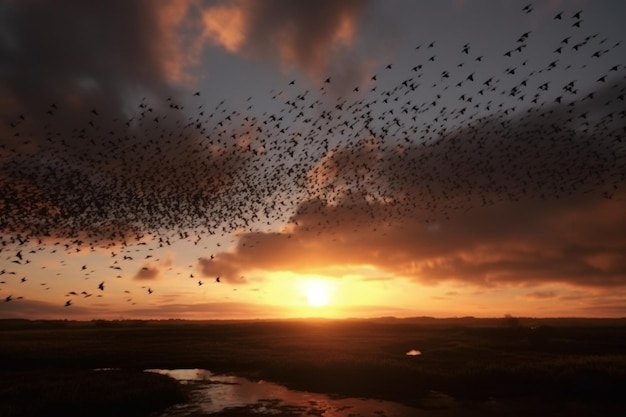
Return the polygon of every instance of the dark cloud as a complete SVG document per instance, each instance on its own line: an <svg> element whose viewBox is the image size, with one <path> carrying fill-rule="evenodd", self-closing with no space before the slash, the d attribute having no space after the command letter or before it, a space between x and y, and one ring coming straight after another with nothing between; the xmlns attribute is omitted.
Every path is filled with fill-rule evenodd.
<svg viewBox="0 0 626 417"><path fill-rule="evenodd" d="M626 285L626 216L624 210L626 173L623 160L624 118L612 118L613 110L603 106L607 100L615 100L619 92L597 91L597 101L583 105L572 112L569 105L555 105L533 114L511 117L501 114L486 116L467 126L428 142L385 145L382 140L368 139L335 149L309 173L309 189L313 198L301 204L292 219L292 231L280 233L248 233L241 237L235 251L221 254L209 262L202 261L203 272L233 279L249 269L288 270L300 273L323 273L347 265L371 265L393 276L406 276L420 282L432 284L453 280L488 286L557 282L594 287L616 287ZM589 113L587 118L575 120L571 114Z"/></svg>
<svg viewBox="0 0 626 417"><path fill-rule="evenodd" d="M175 35L189 13L189 6L177 7L181 2L115 1L100 5L68 0L59 2L11 2L0 8L0 17L5 24L0 42L0 89L4 97L0 104L3 117L0 178L1 206L7 217L0 226L5 231L23 236L58 236L85 241L141 239L144 234L196 226L215 227L227 218L224 213L233 211L232 195L256 180L248 175L259 172L251 161L253 149L243 149L237 144L245 132L234 125L227 131L218 128L236 112L232 111L217 116L218 109L202 111L199 97L195 103L196 120L189 117L175 87L177 80L172 78L172 62L184 66L192 48ZM209 121L209 111L215 112L216 118ZM236 220L228 227L238 227Z"/></svg>
<svg viewBox="0 0 626 417"><path fill-rule="evenodd" d="M282 270L338 276L366 265L377 268L378 280L402 276L428 285L452 280L487 287L555 282L595 288L620 288L626 276L624 208L626 107L623 65L610 70L619 44L590 36L578 50L568 47L551 66L537 50L539 43L560 42L561 33L546 27L551 36L534 35L514 56L492 63L493 54L472 69L464 56L442 57L452 49L425 46L391 62L395 70L377 65L380 43L358 43L382 34L379 25L361 38L364 26L386 20L374 18L375 4L360 1L164 2L120 1L99 5L79 1L6 3L0 6L0 108L2 116L0 158L0 232L22 245L27 236L71 238L80 249L96 241L149 241L159 234L161 246L170 245L169 237L196 242L203 235L241 233L236 249L200 260L197 266L203 275L230 283L245 283L247 270ZM298 82L282 97L277 93L259 115L249 103L208 105L207 92L188 92L189 70L202 55L207 38L233 53L294 69L323 84L310 92ZM147 265L135 278L155 280L164 265ZM358 87L363 89L341 99L327 90ZM283 232L260 232L287 219L291 222ZM370 65L390 75L373 82ZM432 66L416 70L431 53L438 55ZM437 65L451 68L445 78ZM594 51L600 51L583 72Z"/></svg>
<svg viewBox="0 0 626 417"><path fill-rule="evenodd" d="M29 219L35 233L46 234L50 228L76 227L75 235L87 227L90 234L103 225L72 224L76 219L72 199L79 203L78 211L87 217L92 210L109 211L117 191L106 189L123 178L115 178L113 174L121 169L114 162L124 158L112 152L117 144L103 146L104 138L119 141L119 137L133 134L124 128L130 98L140 93L163 97L171 92L156 44L165 40L154 8L146 1L115 1L102 5L73 1L51 2L6 2L0 13L4 22L4 38L0 46L2 69L0 87L10 99L2 109L4 123L17 126L3 140L4 149L8 151L2 169L2 186L6 208L37 213L41 217ZM111 223L129 223L121 215ZM104 221L105 214L94 222ZM100 161L94 163L96 154Z"/></svg>
<svg viewBox="0 0 626 417"><path fill-rule="evenodd" d="M540 109L532 108L511 117L508 110L485 114L464 126L448 132L444 129L426 137L414 131L405 131L406 139L387 146L383 130L377 136L334 149L309 174L311 192L331 203L337 198L345 200L367 198L371 201L380 200L392 203L397 209L441 219L457 211L471 207L530 198L554 199L587 192L610 197L616 189L623 187L626 180L626 170L623 163L623 136L626 126L624 118L617 115L616 110L626 108L623 96L626 85L619 83L596 92L593 100L550 105Z"/></svg>
<svg viewBox="0 0 626 417"><path fill-rule="evenodd" d="M375 107L374 118L362 100L354 100L349 107L360 107L358 114L348 112L348 103L337 103L334 111L320 115L314 104L322 101L301 97L300 120L293 102L265 118L221 104L212 109L202 108L204 98L179 98L172 83L183 69L172 70L172 62L190 66L201 53L205 35L230 51L254 54L293 65L321 80L335 61L349 74L360 72L360 59L353 58L360 28L373 18L373 4L358 1L274 2L219 2L208 4L177 2L118 1L102 6L77 1L8 3L0 12L6 23L0 47L4 117L0 175L0 205L7 216L0 228L13 235L60 235L84 241L142 239L145 233L176 235L178 230L201 229L217 234L250 227L261 219L283 220L294 206L299 206L297 217L306 222L307 212L317 204L350 206L350 212L363 210L378 223L382 216L414 216L441 220L467 208L540 196L563 197L590 189L611 196L624 179L620 139L623 135L623 85L616 84L596 93L594 98L531 106L526 113L488 101L474 104L455 98L458 108L422 103ZM418 87L407 79L382 95L408 95ZM433 109L440 110L431 124L413 122ZM309 188L305 190L302 172L309 172ZM492 98L507 94L504 90L486 94ZM359 76L349 75L352 84L359 84ZM312 203L300 204L306 192ZM280 195L292 199L279 206ZM338 124L343 115L355 120Z"/></svg>
<svg viewBox="0 0 626 417"><path fill-rule="evenodd" d="M166 95L168 89L163 82L165 74L157 44L164 39L157 17L155 8L145 1L114 1L101 5L69 0L58 2L9 2L1 11L4 27L4 38L0 48L2 60L2 87L19 106L11 112L31 114L44 113L53 102L62 107L79 109L87 103L115 116L120 115L125 106L124 97L140 89Z"/></svg>

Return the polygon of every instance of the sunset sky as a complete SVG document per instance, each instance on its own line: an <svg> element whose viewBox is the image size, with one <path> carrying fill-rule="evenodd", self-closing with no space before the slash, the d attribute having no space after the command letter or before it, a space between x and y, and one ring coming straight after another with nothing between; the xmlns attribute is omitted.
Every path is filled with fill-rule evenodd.
<svg viewBox="0 0 626 417"><path fill-rule="evenodd" d="M66 319L233 319L305 317L454 316L626 317L626 99L626 4L623 0L251 1L164 0L87 2L82 0L36 1L0 1L0 318Z"/></svg>

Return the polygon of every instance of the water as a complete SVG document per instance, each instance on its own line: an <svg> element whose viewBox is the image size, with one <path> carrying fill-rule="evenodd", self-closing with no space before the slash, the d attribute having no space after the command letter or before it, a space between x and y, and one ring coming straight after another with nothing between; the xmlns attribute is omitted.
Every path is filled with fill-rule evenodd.
<svg viewBox="0 0 626 417"><path fill-rule="evenodd" d="M268 415L295 416L348 417L406 417L433 416L432 411L421 410L393 402L358 398L335 398L322 394L291 390L283 386L263 381L256 382L240 377L214 374L207 370L199 369L179 369L171 370L153 369L148 371L167 375L183 383L191 386L190 402L174 406L166 410L160 417L174 417L206 415L222 412L227 409L240 408L248 413L239 415L270 416ZM446 415L446 410L437 410L436 416Z"/></svg>

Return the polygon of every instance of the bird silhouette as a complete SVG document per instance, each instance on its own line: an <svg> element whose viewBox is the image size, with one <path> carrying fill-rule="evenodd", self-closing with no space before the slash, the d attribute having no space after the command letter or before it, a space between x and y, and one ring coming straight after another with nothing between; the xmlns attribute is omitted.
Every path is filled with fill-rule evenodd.
<svg viewBox="0 0 626 417"><path fill-rule="evenodd" d="M113 119L102 102L85 100L82 111L70 116L74 105L62 97L50 97L32 109L21 109L6 117L0 149L0 201L5 252L2 276L23 275L21 288L31 291L30 282L39 282L30 265L44 258L44 253L70 257L95 252L108 258L103 267L87 261L79 270L86 280L100 273L98 282L114 269L121 284L134 274L154 270L139 262L154 262L177 241L205 249L207 270L187 275L200 286L209 278L227 285L240 280L226 267L225 249L233 233L240 233L243 256L272 232L294 245L302 236L334 236L349 221L390 225L417 219L431 226L459 213L510 202L594 195L609 200L624 186L625 76L621 41L586 32L587 11L563 10L546 23L539 20L495 50L465 38L449 47L439 38L413 47L405 58L380 63L351 80L336 71L310 79L282 79L277 88L241 99L212 97L205 91L168 96L160 95L130 102L128 118ZM81 305L97 299L78 285L65 296L80 297ZM513 12L526 20L537 16L532 3ZM59 264L60 271L76 272L78 261ZM56 285L50 278L45 278L47 285L33 285L35 292ZM284 232L271 231L276 224L290 224ZM174 270L185 280L188 272ZM113 286L105 296L113 298ZM321 216L331 210L335 216ZM104 291L104 280L97 287Z"/></svg>

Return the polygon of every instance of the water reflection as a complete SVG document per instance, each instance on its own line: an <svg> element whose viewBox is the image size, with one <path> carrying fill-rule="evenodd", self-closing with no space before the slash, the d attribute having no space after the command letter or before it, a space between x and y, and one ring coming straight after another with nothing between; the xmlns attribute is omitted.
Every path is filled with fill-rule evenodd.
<svg viewBox="0 0 626 417"><path fill-rule="evenodd" d="M396 403L376 400L353 398L337 399L321 394L290 390L283 386L263 381L255 382L239 377L214 374L207 370L199 369L179 369L171 370L153 369L148 371L167 375L192 386L190 403L175 406L165 411L160 417L178 417L217 413L229 408L237 408L246 410L248 415L290 415L336 417L416 417L429 414L424 411Z"/></svg>

